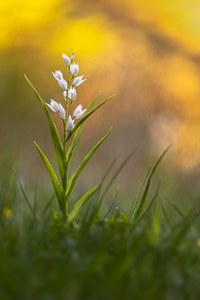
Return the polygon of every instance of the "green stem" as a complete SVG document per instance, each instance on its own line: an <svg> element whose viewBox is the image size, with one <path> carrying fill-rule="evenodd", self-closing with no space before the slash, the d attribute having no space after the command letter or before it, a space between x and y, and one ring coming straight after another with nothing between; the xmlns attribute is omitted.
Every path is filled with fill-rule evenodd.
<svg viewBox="0 0 200 300"><path fill-rule="evenodd" d="M64 217L66 217L68 214L68 208L66 204L66 194L68 182L68 170L69 168L67 160L67 139L68 135L67 128L67 124L69 113L69 108L71 104L71 101L69 105L68 102L69 100L68 95L68 91L67 89L66 100L65 98L66 103L65 112L66 110L66 115L64 120L63 121L64 132L63 141L63 157L64 171L64 175L62 179L63 190L62 203L62 209ZM68 87L69 88L71 82L70 77L70 68L68 65L67 71L67 75L68 81L67 79Z"/></svg>
<svg viewBox="0 0 200 300"><path fill-rule="evenodd" d="M67 153L67 144L66 140L67 134L67 129L68 111L68 102L67 104L68 99L66 99L66 115L65 120L63 120L64 133L63 140L63 155L64 173L64 177L62 182L63 186L63 212L66 216L67 212L66 211L65 196L67 188L68 176L68 169L66 153Z"/></svg>

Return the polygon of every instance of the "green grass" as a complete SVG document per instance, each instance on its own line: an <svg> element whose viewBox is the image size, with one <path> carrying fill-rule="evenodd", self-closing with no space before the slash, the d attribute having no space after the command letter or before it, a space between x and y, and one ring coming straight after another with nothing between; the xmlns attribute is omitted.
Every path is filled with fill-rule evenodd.
<svg viewBox="0 0 200 300"><path fill-rule="evenodd" d="M68 223L56 218L46 206L54 207L55 203L49 202L50 196L29 197L25 191L21 191L15 175L7 166L0 174L0 299L5 300L30 300L34 299L55 300L59 299L74 300L93 300L97 299L108 300L128 299L153 300L200 300L200 251L198 209L183 215L179 208L174 206L175 218L170 214L159 200L157 193L151 197L149 191L153 168L148 174L136 203L128 213L122 212L113 205L106 211L99 209L99 202L114 180L108 180L108 186L105 185L104 192L93 197L82 212L81 216L72 223Z"/></svg>

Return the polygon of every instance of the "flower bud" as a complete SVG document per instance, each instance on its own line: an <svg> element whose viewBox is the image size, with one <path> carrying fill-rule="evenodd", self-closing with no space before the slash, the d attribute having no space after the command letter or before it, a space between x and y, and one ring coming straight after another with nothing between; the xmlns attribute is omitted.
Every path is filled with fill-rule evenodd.
<svg viewBox="0 0 200 300"><path fill-rule="evenodd" d="M76 65L74 62L72 65L71 63L70 70L71 74L74 76L76 76L78 74L79 70L79 66L76 62Z"/></svg>
<svg viewBox="0 0 200 300"><path fill-rule="evenodd" d="M63 90L67 90L68 86L67 82L63 79L59 80L58 81L58 82L60 86Z"/></svg>
<svg viewBox="0 0 200 300"><path fill-rule="evenodd" d="M74 121L71 116L72 115L69 115L67 123L67 130L70 132L74 127Z"/></svg>
<svg viewBox="0 0 200 300"><path fill-rule="evenodd" d="M61 118L64 120L66 116L66 114L65 110L61 104L59 102L59 111L58 111Z"/></svg>
<svg viewBox="0 0 200 300"><path fill-rule="evenodd" d="M75 57L75 53L72 53L71 57L71 61L73 61Z"/></svg>
<svg viewBox="0 0 200 300"><path fill-rule="evenodd" d="M75 101L77 94L76 89L74 87L70 87L70 89L68 91L68 96L71 101Z"/></svg>
<svg viewBox="0 0 200 300"><path fill-rule="evenodd" d="M71 60L67 55L63 54L62 55L65 65L70 66L71 62Z"/></svg>

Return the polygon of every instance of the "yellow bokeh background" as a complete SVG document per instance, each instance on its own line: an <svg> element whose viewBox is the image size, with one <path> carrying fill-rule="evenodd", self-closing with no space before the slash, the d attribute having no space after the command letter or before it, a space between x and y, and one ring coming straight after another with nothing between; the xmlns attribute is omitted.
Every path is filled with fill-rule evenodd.
<svg viewBox="0 0 200 300"><path fill-rule="evenodd" d="M91 1L48 0L39 1L9 0L0 2L0 39L1 79L0 88L1 94L0 133L2 147L2 157L9 152L21 161L29 161L30 166L35 166L37 159L33 151L31 141L37 137L47 145L49 136L46 137L47 128L39 107L25 82L23 75L25 73L30 77L46 99L60 97L60 92L50 73L56 69L64 69L61 57L63 52L69 55L75 51L77 60L80 64L81 70L87 78L86 84L79 89L80 97L85 105L100 90L104 96L117 92L116 100L95 117L94 124L88 123L90 134L85 136L85 143L82 147L95 140L95 136L112 124L114 129L110 143L104 151L108 160L112 158L116 149L118 154L124 155L132 148L139 146L140 150L135 162L138 170L149 158L148 153L157 155L171 143L173 146L168 157L172 167L178 170L197 170L200 159L200 2L196 0L159 1L155 0L101 0Z"/></svg>

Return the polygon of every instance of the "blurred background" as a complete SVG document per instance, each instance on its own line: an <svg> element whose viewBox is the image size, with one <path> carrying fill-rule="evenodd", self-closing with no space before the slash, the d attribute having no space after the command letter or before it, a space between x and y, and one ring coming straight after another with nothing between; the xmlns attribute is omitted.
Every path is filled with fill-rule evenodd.
<svg viewBox="0 0 200 300"><path fill-rule="evenodd" d="M102 99L116 92L114 99L89 120L84 132L76 159L76 165L93 144L112 126L113 131L108 141L104 144L90 164L82 180L85 185L92 182L97 182L106 167L117 156L119 164L135 148L135 153L118 180L127 193L136 189L150 166L168 145L173 144L165 160L160 168L162 175L157 179L163 182L167 196L170 190L182 197L185 195L185 189L191 191L194 198L198 194L200 151L200 0L192 0L161 1L155 0L83 0L51 0L19 1L9 0L0 2L0 76L0 144L0 160L12 159L25 181L32 181L38 177L40 181L47 176L40 158L33 144L35 139L51 159L55 158L45 117L35 96L23 77L26 74L47 102L51 98L62 101L62 93L52 75L52 71L65 69L61 56L62 52L70 56L74 51L80 67L80 75L84 75L87 81L79 87L77 105L82 103L85 107L99 90ZM57 124L61 127L60 119L56 119Z"/></svg>

